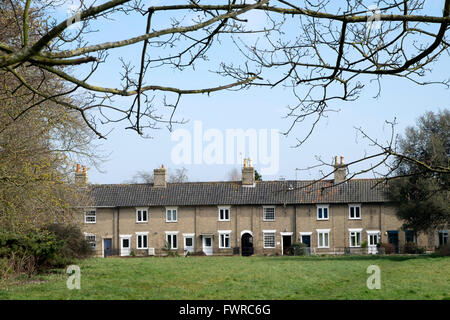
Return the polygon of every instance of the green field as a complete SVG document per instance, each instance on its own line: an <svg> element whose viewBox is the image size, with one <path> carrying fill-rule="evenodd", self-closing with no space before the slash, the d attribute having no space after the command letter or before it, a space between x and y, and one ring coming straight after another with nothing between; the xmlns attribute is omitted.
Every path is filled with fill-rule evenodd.
<svg viewBox="0 0 450 320"><path fill-rule="evenodd" d="M67 290L66 285L68 275L62 269L53 271L49 274L36 276L29 280L17 279L0 289L0 299L353 299L450 299L450 257L412 256L344 256L340 257L224 257L110 258L106 259L94 258L80 262L81 274L81 290ZM366 282L368 276L366 270L369 265L378 265L381 270L381 289L367 289Z"/></svg>

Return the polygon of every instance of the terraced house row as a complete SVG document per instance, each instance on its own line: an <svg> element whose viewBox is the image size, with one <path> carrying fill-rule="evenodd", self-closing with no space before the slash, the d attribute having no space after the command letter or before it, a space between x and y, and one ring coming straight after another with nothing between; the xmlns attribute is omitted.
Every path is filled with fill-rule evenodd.
<svg viewBox="0 0 450 320"><path fill-rule="evenodd" d="M90 241L98 256L119 255L157 255L166 254L168 248L182 254L187 252L214 255L286 254L289 247L296 242L303 242L315 253L341 253L361 250L362 243L366 242L368 253L377 253L377 243L384 242L392 243L398 253L406 242L414 242L430 251L448 241L448 230L444 229L428 234L417 234L411 230L402 230L402 222L398 220L386 194L386 186L375 179L353 179L346 181L346 165L336 157L334 178L314 183L310 181L255 181L255 169L246 165L242 168L242 180L229 182L204 182L166 183L166 169L162 167L154 170L154 184L116 184L94 185L88 184L86 168L77 166L75 176L77 183L88 190L92 203L83 211L82 221L86 238Z"/></svg>

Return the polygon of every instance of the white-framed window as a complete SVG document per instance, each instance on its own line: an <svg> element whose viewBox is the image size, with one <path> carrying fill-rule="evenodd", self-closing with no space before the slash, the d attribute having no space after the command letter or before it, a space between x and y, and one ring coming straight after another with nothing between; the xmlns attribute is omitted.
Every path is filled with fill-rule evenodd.
<svg viewBox="0 0 450 320"><path fill-rule="evenodd" d="M230 221L230 207L219 207L218 210L218 217L219 221Z"/></svg>
<svg viewBox="0 0 450 320"><path fill-rule="evenodd" d="M317 229L318 237L318 248L329 248L330 246L330 229Z"/></svg>
<svg viewBox="0 0 450 320"><path fill-rule="evenodd" d="M139 223L143 223L148 222L148 209L146 208L136 208L136 222Z"/></svg>
<svg viewBox="0 0 450 320"><path fill-rule="evenodd" d="M361 245L361 239L362 229L349 229L350 238L349 239L350 243L350 247L360 247Z"/></svg>
<svg viewBox="0 0 450 320"><path fill-rule="evenodd" d="M148 232L137 232L136 235L136 248L139 249L148 249Z"/></svg>
<svg viewBox="0 0 450 320"><path fill-rule="evenodd" d="M317 220L329 220L329 205L317 205Z"/></svg>
<svg viewBox="0 0 450 320"><path fill-rule="evenodd" d="M263 230L263 247L266 248L275 248L276 241L275 237L276 233L276 230Z"/></svg>
<svg viewBox="0 0 450 320"><path fill-rule="evenodd" d="M177 208L175 207L171 207L173 208L166 208L166 222L177 222Z"/></svg>
<svg viewBox="0 0 450 320"><path fill-rule="evenodd" d="M174 249L174 250L178 249L178 231L174 232L166 232L166 243L169 245L170 249Z"/></svg>
<svg viewBox="0 0 450 320"><path fill-rule="evenodd" d="M361 219L361 205L357 204L353 204L349 205L349 219Z"/></svg>
<svg viewBox="0 0 450 320"><path fill-rule="evenodd" d="M92 210L88 210L84 212L84 222L87 223L96 223L96 210L94 209Z"/></svg>
<svg viewBox="0 0 450 320"><path fill-rule="evenodd" d="M438 245L440 246L444 245L448 243L448 230L439 230L438 233Z"/></svg>
<svg viewBox="0 0 450 320"><path fill-rule="evenodd" d="M94 234L86 234L85 232L85 239L89 244L91 246L92 250L96 250L96 235Z"/></svg>
<svg viewBox="0 0 450 320"><path fill-rule="evenodd" d="M231 230L220 230L218 231L219 235L219 248L223 249L226 248L231 248L231 238L230 233L231 235Z"/></svg>
<svg viewBox="0 0 450 320"><path fill-rule="evenodd" d="M376 246L379 242L380 231L378 230L373 230L371 231L367 230L368 238L368 245L371 246Z"/></svg>
<svg viewBox="0 0 450 320"><path fill-rule="evenodd" d="M263 206L263 221L275 221L275 206Z"/></svg>

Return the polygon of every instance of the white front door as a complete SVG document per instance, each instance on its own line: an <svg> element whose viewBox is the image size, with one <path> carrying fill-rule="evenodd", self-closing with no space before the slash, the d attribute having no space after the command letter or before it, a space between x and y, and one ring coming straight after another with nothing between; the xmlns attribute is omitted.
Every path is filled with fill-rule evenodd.
<svg viewBox="0 0 450 320"><path fill-rule="evenodd" d="M211 236L204 236L203 239L203 252L207 255L212 255L213 253L213 241Z"/></svg>
<svg viewBox="0 0 450 320"><path fill-rule="evenodd" d="M369 233L368 236L368 253L371 254L377 254L378 250L377 251L378 235L377 233Z"/></svg>
<svg viewBox="0 0 450 320"><path fill-rule="evenodd" d="M194 252L194 237L192 236L185 236L184 239L184 250L189 252L192 253Z"/></svg>
<svg viewBox="0 0 450 320"><path fill-rule="evenodd" d="M123 256L129 256L131 252L131 237L122 237L120 238L121 244L121 250L120 255Z"/></svg>

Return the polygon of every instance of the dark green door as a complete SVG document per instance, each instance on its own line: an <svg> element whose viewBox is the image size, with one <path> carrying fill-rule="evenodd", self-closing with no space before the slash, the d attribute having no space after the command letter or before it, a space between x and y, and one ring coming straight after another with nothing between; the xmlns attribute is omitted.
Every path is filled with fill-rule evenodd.
<svg viewBox="0 0 450 320"><path fill-rule="evenodd" d="M399 252L399 244L398 231L388 231L388 242L394 245L394 252L397 253Z"/></svg>
<svg viewBox="0 0 450 320"><path fill-rule="evenodd" d="M301 242L307 245L306 251L307 249L307 254L310 254L311 246L311 236L309 235L302 235L301 238Z"/></svg>
<svg viewBox="0 0 450 320"><path fill-rule="evenodd" d="M309 249L311 246L311 236L309 235L302 235L302 243L306 244Z"/></svg>

